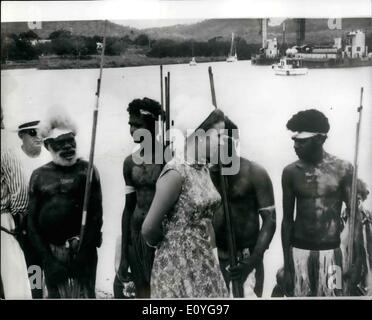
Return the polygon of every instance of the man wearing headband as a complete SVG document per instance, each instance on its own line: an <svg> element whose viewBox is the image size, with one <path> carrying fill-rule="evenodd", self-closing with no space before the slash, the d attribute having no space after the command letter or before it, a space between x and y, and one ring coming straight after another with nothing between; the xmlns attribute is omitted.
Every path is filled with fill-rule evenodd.
<svg viewBox="0 0 372 320"><path fill-rule="evenodd" d="M154 255L154 249L147 246L141 234L141 228L144 220L147 214L155 193L155 185L162 169L162 164L155 161L157 151L163 151L162 147L156 146L159 142L156 138L156 126L158 118L162 115L161 105L157 101L147 98L133 100L128 106L130 134L135 140L134 142L139 144L140 148L125 159L123 166L123 173L125 184L125 206L122 218L122 229L121 252L120 264L115 278L114 287L114 293L116 298L123 298L128 294L123 292L124 284L130 280L134 281L137 298L150 298L150 278ZM136 136L141 130L146 130L149 134L150 139L136 140ZM150 163L135 161L142 158L148 158Z"/></svg>
<svg viewBox="0 0 372 320"><path fill-rule="evenodd" d="M276 216L273 191L271 180L265 169L256 163L247 159L237 155L236 144L239 138L237 132L238 128L229 118L225 117L225 128L228 134L226 146L228 146L228 150L229 154L234 153L233 159L240 161L240 168L237 174L233 175L226 175L228 184L228 189L227 191L231 209L231 213L235 235L236 245L239 261L238 267L228 269L229 261L228 242L227 235L226 224L222 208L215 213L213 222L218 250L220 265L226 283L229 288L231 279L240 281L242 287L245 282L245 296L252 295L262 296L264 275L263 260L264 253L269 246L275 231L276 225ZM213 166L210 170L212 179L217 190L221 193L220 178L220 173L217 166ZM259 216L261 216L263 223L260 229Z"/></svg>
<svg viewBox="0 0 372 320"><path fill-rule="evenodd" d="M294 149L299 159L284 168L282 176L283 202L282 241L284 256L284 279L286 295L303 296L336 296L342 293L340 279L342 275L342 254L340 248L340 235L342 228L340 216L343 203L349 208L349 199L353 168L349 162L337 158L324 151L323 146L330 128L328 120L324 114L314 109L310 109L296 113L287 123L287 128L293 132ZM337 278L336 284L328 281L330 276Z"/></svg>
<svg viewBox="0 0 372 320"><path fill-rule="evenodd" d="M98 170L94 168L91 186L91 191L87 213L87 217L83 239L80 239L84 195L88 162L76 157L76 151L75 128L71 122L57 117L51 119L41 131L45 146L52 156L53 161L44 165L33 172L30 183L28 213L30 217L28 226L29 234L33 245L38 252L42 262L49 298L67 298L76 297L77 293L79 298L95 298L95 284L97 260L97 249L100 245L101 240L102 212L102 196Z"/></svg>

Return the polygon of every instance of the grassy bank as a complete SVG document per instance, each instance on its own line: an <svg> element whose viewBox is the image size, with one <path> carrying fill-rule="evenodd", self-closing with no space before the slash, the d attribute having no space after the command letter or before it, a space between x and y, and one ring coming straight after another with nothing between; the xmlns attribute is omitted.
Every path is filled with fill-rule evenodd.
<svg viewBox="0 0 372 320"><path fill-rule="evenodd" d="M23 61L11 61L1 65L2 70L3 69L35 68L44 70L53 69L70 69L99 68L100 64L100 56L92 56L87 59L81 59L69 57L47 56L41 57L37 60ZM108 68L125 67L156 65L179 64L188 64L192 57L182 57L176 58L172 57L160 58L151 58L144 55L127 55L125 56L105 56L104 63L104 67ZM227 58L222 56L220 57L196 57L196 62L206 62L223 61Z"/></svg>

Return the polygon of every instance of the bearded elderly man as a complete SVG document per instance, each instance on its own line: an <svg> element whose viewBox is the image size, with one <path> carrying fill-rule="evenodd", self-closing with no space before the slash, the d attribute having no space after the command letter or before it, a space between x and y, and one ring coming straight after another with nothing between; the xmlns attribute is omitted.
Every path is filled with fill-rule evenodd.
<svg viewBox="0 0 372 320"><path fill-rule="evenodd" d="M41 135L44 139L44 145L51 154L53 161L35 170L31 176L28 212L30 216L29 226L29 234L33 244L40 256L45 272L45 278L49 298L95 298L95 284L97 261L97 249L100 245L101 240L102 212L102 200L101 187L98 172L94 167L84 235L83 239L80 239L80 231L82 219L83 203L88 163L76 157L76 142L75 137L76 131L71 122L59 119L52 119L49 124L41 131Z"/></svg>

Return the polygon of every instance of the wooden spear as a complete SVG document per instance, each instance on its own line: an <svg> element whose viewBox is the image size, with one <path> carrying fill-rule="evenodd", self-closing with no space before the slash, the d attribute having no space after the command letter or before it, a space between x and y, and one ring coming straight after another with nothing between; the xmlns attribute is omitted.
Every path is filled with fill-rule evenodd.
<svg viewBox="0 0 372 320"><path fill-rule="evenodd" d="M360 97L360 105L357 110L359 116L356 128L356 139L354 157L354 167L352 181L350 208L349 234L348 243L348 249L347 264L348 270L351 270L353 264L354 248L355 227L356 223L356 216L358 212L357 186L358 174L358 160L359 152L360 134L360 130L361 126L363 105L362 106L363 92L363 88L362 86ZM347 289L347 294L350 295L352 277L350 277Z"/></svg>
<svg viewBox="0 0 372 320"><path fill-rule="evenodd" d="M220 175L220 183L222 195L222 199L225 218L226 222L228 241L229 252L230 266L232 267L238 265L237 257L235 235L231 215L231 211L230 204L228 200L227 189L228 184L227 183L226 178L223 174L222 169L222 164L219 157L218 163ZM244 297L243 288L239 281L232 281L232 289L234 297ZM216 109L217 105L212 69L210 66L208 69L209 75L211 92L212 96L212 102Z"/></svg>
<svg viewBox="0 0 372 320"><path fill-rule="evenodd" d="M103 70L105 49L106 43L106 37L107 19L104 25L104 29L103 44L101 53L99 78L97 80L97 90L95 94L96 98L95 108L93 112L93 122L91 140L90 151L85 190L83 206L82 220L80 234L79 251L83 241L85 230L87 216L87 212L90 198L91 187L93 174L94 164L93 166L94 158L97 125L100 93L102 77Z"/></svg>

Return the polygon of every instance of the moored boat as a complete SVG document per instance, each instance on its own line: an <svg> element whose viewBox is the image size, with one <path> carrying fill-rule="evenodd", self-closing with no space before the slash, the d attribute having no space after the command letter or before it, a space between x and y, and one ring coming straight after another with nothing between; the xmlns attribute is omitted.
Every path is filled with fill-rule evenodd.
<svg viewBox="0 0 372 320"><path fill-rule="evenodd" d="M196 59L195 61L195 57L192 57L191 61L189 63L190 66L196 66L197 64Z"/></svg>
<svg viewBox="0 0 372 320"><path fill-rule="evenodd" d="M289 58L282 58L278 64L271 65L276 75L282 75L286 76L297 75L305 75L308 73L308 69L303 67L302 68L302 63L301 59Z"/></svg>

